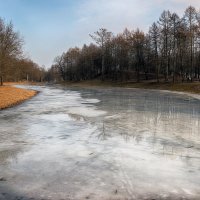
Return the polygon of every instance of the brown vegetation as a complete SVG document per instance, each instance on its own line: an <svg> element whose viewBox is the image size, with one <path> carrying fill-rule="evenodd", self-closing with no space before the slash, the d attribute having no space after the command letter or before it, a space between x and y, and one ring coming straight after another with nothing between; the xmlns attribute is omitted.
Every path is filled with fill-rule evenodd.
<svg viewBox="0 0 200 200"><path fill-rule="evenodd" d="M65 82L64 84L65 86L74 87L82 87L86 88L99 87L103 88L107 87L111 87L130 88L135 88L148 89L165 90L190 93L196 94L200 94L200 82L174 83L166 82L168 83L164 82L157 83L156 80L152 81L145 81L140 83L132 82L123 82L103 81L103 82L100 80L87 80L89 81L71 82Z"/></svg>
<svg viewBox="0 0 200 200"><path fill-rule="evenodd" d="M0 110L3 109L10 107L11 107L20 103L32 97L37 94L37 91L23 89L14 87L8 85L6 86L1 86L0 89Z"/></svg>
<svg viewBox="0 0 200 200"><path fill-rule="evenodd" d="M15 31L14 27L12 23L6 23L1 17L0 20L0 85L3 85L3 82L8 81L15 81L15 82L27 80L28 81L35 81L40 82L42 81L44 77L45 71L44 67L40 67L39 65L35 63L24 55L23 48L24 41L23 40L19 33L20 32Z"/></svg>

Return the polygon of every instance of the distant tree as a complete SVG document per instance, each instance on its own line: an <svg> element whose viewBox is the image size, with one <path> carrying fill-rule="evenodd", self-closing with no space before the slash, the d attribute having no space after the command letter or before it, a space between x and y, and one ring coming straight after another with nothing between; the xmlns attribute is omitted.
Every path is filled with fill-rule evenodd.
<svg viewBox="0 0 200 200"><path fill-rule="evenodd" d="M118 79L119 75L119 72L122 72L128 65L128 57L127 59L128 53L127 44L122 34L120 34L115 37L113 37L110 43L110 61L111 65L110 72L110 77L114 80Z"/></svg>
<svg viewBox="0 0 200 200"><path fill-rule="evenodd" d="M132 56L134 64L136 70L137 78L137 82L140 82L140 73L141 69L144 69L144 53L145 37L144 32L143 32L138 29L137 30L132 32L129 39L131 44L132 52Z"/></svg>
<svg viewBox="0 0 200 200"><path fill-rule="evenodd" d="M172 52L171 61L173 76L173 84L175 81L175 77L177 70L177 66L178 50L178 40L179 34L178 34L181 22L180 18L179 17L176 13L173 13L171 16L171 38L172 36L171 42L171 46Z"/></svg>
<svg viewBox="0 0 200 200"><path fill-rule="evenodd" d="M15 32L14 29L13 25L11 22L7 24L0 18L0 85L3 85L3 76L6 76L9 66L11 60L19 58L22 54L22 47L23 41L18 32Z"/></svg>
<svg viewBox="0 0 200 200"><path fill-rule="evenodd" d="M153 63L156 69L156 74L157 82L159 82L159 76L160 68L158 58L159 60L158 50L159 46L158 48L159 42L160 30L157 24L154 22L150 28L149 32L151 44L151 46L153 53Z"/></svg>
<svg viewBox="0 0 200 200"><path fill-rule="evenodd" d="M131 55L130 57L131 53L130 51L131 49L131 45L130 47L129 39L131 36L131 31L129 31L126 27L122 34L124 40L126 45L125 45L127 53L127 62L128 62L127 66L124 66L126 70L127 69L129 72L131 69L131 57L130 59Z"/></svg>
<svg viewBox="0 0 200 200"><path fill-rule="evenodd" d="M78 61L79 71L79 75L81 80L86 80L91 79L98 76L101 72L101 52L100 48L93 44L88 45L83 45L82 50L81 48Z"/></svg>
<svg viewBox="0 0 200 200"><path fill-rule="evenodd" d="M90 33L91 38L100 46L102 55L102 69L101 67L102 80L104 80L105 66L105 58L106 46L111 40L113 34L112 33L112 32L107 31L107 29L102 28L100 29L98 30L100 31L95 32L94 35L91 35Z"/></svg>
<svg viewBox="0 0 200 200"><path fill-rule="evenodd" d="M66 55L64 52L61 56L57 56L54 60L54 68L56 66L58 69L63 80L66 80L66 67L67 67L65 63Z"/></svg>
<svg viewBox="0 0 200 200"><path fill-rule="evenodd" d="M73 48L70 48L65 55L64 60L66 62L64 62L66 69L66 76L67 76L69 80L73 80L77 81L80 80L79 68L78 64L80 53L80 49L77 47Z"/></svg>
<svg viewBox="0 0 200 200"><path fill-rule="evenodd" d="M52 65L50 69L47 70L44 74L44 80L48 82L55 82L53 83L60 82L62 79L61 78L59 69L57 65Z"/></svg>
<svg viewBox="0 0 200 200"><path fill-rule="evenodd" d="M191 81L193 80L194 70L194 62L195 44L195 39L197 28L197 12L195 8L191 6L189 6L185 11L184 18L187 29L187 34L189 50L190 54L189 52L190 57L189 61L190 65L190 77Z"/></svg>
<svg viewBox="0 0 200 200"><path fill-rule="evenodd" d="M171 24L171 15L170 11L164 11L161 15L158 22L160 26L161 31L160 38L161 46L160 44L161 57L162 65L164 68L165 81L168 81L169 71L170 66L170 62L171 44L170 46L171 38L170 32Z"/></svg>

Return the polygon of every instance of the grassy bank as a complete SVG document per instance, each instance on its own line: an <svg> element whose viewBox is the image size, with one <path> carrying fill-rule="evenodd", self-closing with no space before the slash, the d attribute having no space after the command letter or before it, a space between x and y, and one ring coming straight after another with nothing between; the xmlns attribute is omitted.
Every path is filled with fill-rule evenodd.
<svg viewBox="0 0 200 200"><path fill-rule="evenodd" d="M165 90L183 92L196 94L200 94L200 82L186 83L163 83L165 82L158 83L154 82L156 81L138 83L132 82L119 82L107 81L95 80L91 80L89 81L73 82L69 82L61 83L67 87L76 87L93 88L97 88L95 87L102 88L118 87L123 88L131 88L152 89ZM37 92L32 90L28 90L19 88L16 88L12 85L16 83L5 83L4 86L0 86L0 110L3 109L16 105L32 97L37 94ZM23 84L28 84L26 83L20 83Z"/></svg>
<svg viewBox="0 0 200 200"><path fill-rule="evenodd" d="M20 103L21 103L26 100L29 99L37 94L37 92L32 90L28 90L14 87L11 85L3 85L5 86L0 86L0 110L10 107L11 107Z"/></svg>
<svg viewBox="0 0 200 200"><path fill-rule="evenodd" d="M200 94L200 82L195 82L189 83L191 82L179 83L168 83L162 82L158 83L154 81L143 82L139 83L131 82L120 82L106 81L96 80L92 80L90 81L71 82L68 82L63 84L67 86L78 87L113 87L132 88L151 89L165 90L174 91L185 92L189 93Z"/></svg>

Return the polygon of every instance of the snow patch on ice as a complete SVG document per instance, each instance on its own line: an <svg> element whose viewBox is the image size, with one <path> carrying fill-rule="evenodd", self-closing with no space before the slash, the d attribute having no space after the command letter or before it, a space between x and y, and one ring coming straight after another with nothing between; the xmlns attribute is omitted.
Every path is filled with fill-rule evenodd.
<svg viewBox="0 0 200 200"><path fill-rule="evenodd" d="M68 112L71 114L75 114L87 117L96 117L101 116L106 114L106 112L104 111L98 110L92 107L72 107L68 109Z"/></svg>
<svg viewBox="0 0 200 200"><path fill-rule="evenodd" d="M86 103L91 103L92 104L99 103L101 101L97 99L84 99Z"/></svg>

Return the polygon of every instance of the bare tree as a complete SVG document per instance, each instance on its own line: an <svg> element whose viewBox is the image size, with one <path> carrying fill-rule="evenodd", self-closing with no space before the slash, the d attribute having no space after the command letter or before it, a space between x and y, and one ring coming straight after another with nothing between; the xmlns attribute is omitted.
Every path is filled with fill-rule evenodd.
<svg viewBox="0 0 200 200"><path fill-rule="evenodd" d="M100 46L102 54L102 67L101 72L102 76L102 80L104 80L105 66L105 58L106 46L110 41L111 39L113 34L110 32L106 30L108 29L102 28L100 29L98 30L100 31L95 32L94 35L91 35L90 33L91 38Z"/></svg>
<svg viewBox="0 0 200 200"><path fill-rule="evenodd" d="M157 24L154 22L150 28L149 33L150 35L151 45L153 53L153 62L155 66L156 70L156 74L157 82L159 82L159 75L160 67L158 61L158 46L159 42L160 30Z"/></svg>
<svg viewBox="0 0 200 200"><path fill-rule="evenodd" d="M158 22L160 26L161 30L160 38L161 44L160 48L161 46L162 60L162 64L164 67L165 82L166 81L168 81L169 72L170 62L170 51L171 53L170 44L170 35L171 19L171 15L170 11L164 11L161 15Z"/></svg>
<svg viewBox="0 0 200 200"><path fill-rule="evenodd" d="M180 18L179 17L176 13L173 13L171 16L171 31L172 43L171 47L172 45L172 54L171 58L172 62L171 62L173 74L173 83L175 82L175 78L177 66L178 47L178 38L179 34L178 33L181 22Z"/></svg>
<svg viewBox="0 0 200 200"><path fill-rule="evenodd" d="M14 29L13 24L10 22L9 24L5 24L5 23L1 18L0 21L0 85L3 85L3 76L6 75L9 66L8 64L11 59L20 57L22 53L22 47L23 41L18 32L15 32Z"/></svg>
<svg viewBox="0 0 200 200"><path fill-rule="evenodd" d="M144 53L145 37L144 32L143 32L138 29L135 32L134 30L130 36L129 40L131 44L131 52L133 60L134 65L136 70L137 82L140 82L140 74L141 68L144 68Z"/></svg>
<svg viewBox="0 0 200 200"><path fill-rule="evenodd" d="M195 38L197 27L197 13L195 8L191 6L190 6L186 9L184 17L187 29L187 34L189 43L190 59L190 77L191 81L193 80L193 76L194 70L193 71L194 65L193 67L194 63L195 43Z"/></svg>
<svg viewBox="0 0 200 200"><path fill-rule="evenodd" d="M200 81L200 12L197 12L194 7L189 6L186 10L184 15L181 19L176 13L172 13L169 11L164 11L161 15L157 23L153 23L149 30L148 35L138 29L135 31L130 31L127 29L122 33L120 33L115 36L110 32L103 28L94 33L91 37L96 43L91 46L84 45L83 48L77 51L73 48L68 50L64 57L64 66L67 66L68 72L67 80L86 80L96 78L101 75L101 80L108 79L126 81L131 79L139 81L145 79L147 80L156 78L157 82L164 80L174 82L179 80L178 78L182 77L183 82L185 78L190 79L198 78Z"/></svg>
<svg viewBox="0 0 200 200"><path fill-rule="evenodd" d="M60 74L63 80L66 80L65 76L66 77L65 73L66 71L65 58L64 60L65 54L64 52L61 56L57 56L54 60L54 65L53 66L55 69L55 65L59 70Z"/></svg>

